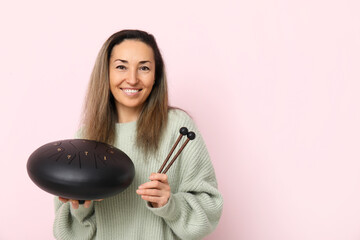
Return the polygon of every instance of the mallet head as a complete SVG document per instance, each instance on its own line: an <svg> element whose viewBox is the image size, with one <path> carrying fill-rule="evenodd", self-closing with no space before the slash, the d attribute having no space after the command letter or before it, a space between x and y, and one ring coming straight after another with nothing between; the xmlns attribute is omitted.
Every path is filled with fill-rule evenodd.
<svg viewBox="0 0 360 240"><path fill-rule="evenodd" d="M195 139L196 135L194 132L191 131L187 133L187 135L188 139L192 140Z"/></svg>

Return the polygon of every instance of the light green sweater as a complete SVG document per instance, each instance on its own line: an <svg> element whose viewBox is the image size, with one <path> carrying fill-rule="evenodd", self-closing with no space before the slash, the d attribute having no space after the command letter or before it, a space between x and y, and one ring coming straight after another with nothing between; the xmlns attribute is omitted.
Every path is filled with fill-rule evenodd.
<svg viewBox="0 0 360 240"><path fill-rule="evenodd" d="M55 197L55 209L56 213L53 228L55 238L63 240L91 239L104 240L111 240L122 239L126 240L139 239L150 239L154 240L163 239L169 240L174 239L200 239L212 232L220 219L223 203L222 197L217 189L217 183L214 171L204 142L191 118L181 110L170 110L168 124L163 136L156 156L150 156L146 159L134 144L136 133L136 122L116 124L116 139L114 145L126 153L132 160L135 166L135 177L131 185L122 193L99 202L92 202L91 207L85 209L82 205L76 210L71 207L69 203L64 204ZM189 143L167 173L171 191L171 197L166 205L159 208L151 208L136 192L138 186L148 181L151 173L157 171L168 154L179 135L179 130L183 126L196 133L196 138ZM184 137L173 154L177 152L186 137Z"/></svg>

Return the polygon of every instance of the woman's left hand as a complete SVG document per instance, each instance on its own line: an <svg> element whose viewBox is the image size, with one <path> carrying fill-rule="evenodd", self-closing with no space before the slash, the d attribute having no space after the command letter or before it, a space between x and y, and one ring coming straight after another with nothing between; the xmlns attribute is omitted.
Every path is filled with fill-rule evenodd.
<svg viewBox="0 0 360 240"><path fill-rule="evenodd" d="M135 192L140 195L141 195L142 199L143 199L149 202L155 208L161 207L165 205L168 201L170 197L171 191L168 181L167 175L166 174L156 173L152 173L149 179L152 181L148 182L147 182L139 186L137 191Z"/></svg>

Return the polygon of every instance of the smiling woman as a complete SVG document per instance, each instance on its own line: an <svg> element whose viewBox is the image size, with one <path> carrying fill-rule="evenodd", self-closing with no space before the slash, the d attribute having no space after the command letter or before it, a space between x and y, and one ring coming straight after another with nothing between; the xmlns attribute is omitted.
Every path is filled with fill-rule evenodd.
<svg viewBox="0 0 360 240"><path fill-rule="evenodd" d="M92 140L113 144L115 137L114 127L117 122L128 122L137 119L137 132L136 143L145 153L154 152L157 148L163 129L167 122L169 106L168 105L168 94L166 77L163 60L155 39L152 35L143 31L135 30L123 30L112 35L103 45L97 57L90 81L85 103L83 117L83 132L86 137ZM142 89L139 95L136 94L132 95L137 88ZM146 80L151 80L152 81L150 89Z"/></svg>
<svg viewBox="0 0 360 240"><path fill-rule="evenodd" d="M55 211L54 234L57 239L170 239L200 239L214 230L220 218L223 204L222 197L218 190L215 174L204 142L192 119L183 111L168 106L168 93L163 61L154 37L146 32L137 30L125 30L113 34L104 44L97 58L91 77L84 107L84 121L77 137L108 143L124 151L133 161L136 173L132 183L126 190L114 196L101 200L88 200L82 205L75 199L55 198ZM182 152L170 169L164 173L152 173L160 167L162 160L166 159L172 145L178 137L179 131L183 126L194 132L188 139L194 139L185 150L181 147ZM187 144L187 139L183 145Z"/></svg>

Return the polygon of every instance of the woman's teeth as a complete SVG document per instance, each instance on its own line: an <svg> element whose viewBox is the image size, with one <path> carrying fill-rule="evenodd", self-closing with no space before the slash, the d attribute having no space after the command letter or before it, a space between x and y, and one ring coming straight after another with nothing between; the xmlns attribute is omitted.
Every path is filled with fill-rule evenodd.
<svg viewBox="0 0 360 240"><path fill-rule="evenodd" d="M129 93L135 93L141 91L138 89L123 89L124 92Z"/></svg>
<svg viewBox="0 0 360 240"><path fill-rule="evenodd" d="M124 93L125 94L129 96L137 96L137 94L143 89L121 89Z"/></svg>

